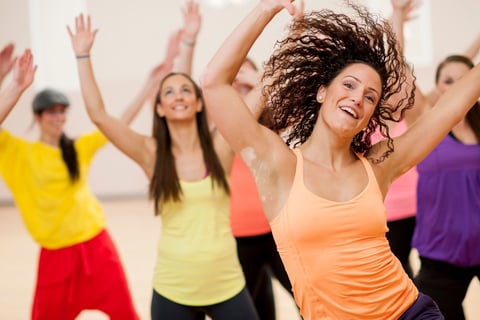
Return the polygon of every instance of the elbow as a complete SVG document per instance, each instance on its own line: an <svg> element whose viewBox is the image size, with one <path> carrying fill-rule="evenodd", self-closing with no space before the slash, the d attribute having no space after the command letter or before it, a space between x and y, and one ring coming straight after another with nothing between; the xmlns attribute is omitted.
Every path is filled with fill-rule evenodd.
<svg viewBox="0 0 480 320"><path fill-rule="evenodd" d="M216 71L211 68L207 67L201 75L199 80L200 86L203 92L205 93L205 92L217 89L222 86L226 85L231 84L223 75L221 72Z"/></svg>

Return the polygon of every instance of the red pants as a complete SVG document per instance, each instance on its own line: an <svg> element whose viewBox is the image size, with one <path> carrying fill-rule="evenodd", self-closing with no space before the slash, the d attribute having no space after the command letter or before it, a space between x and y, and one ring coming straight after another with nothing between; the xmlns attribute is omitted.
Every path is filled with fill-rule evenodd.
<svg viewBox="0 0 480 320"><path fill-rule="evenodd" d="M60 319L65 320L75 319L82 310L99 310L105 313L113 320L126 320L139 319L134 307L122 265L115 247L107 231L104 230L91 240L69 247L55 250L41 249L38 267L37 281L32 311L32 320Z"/></svg>

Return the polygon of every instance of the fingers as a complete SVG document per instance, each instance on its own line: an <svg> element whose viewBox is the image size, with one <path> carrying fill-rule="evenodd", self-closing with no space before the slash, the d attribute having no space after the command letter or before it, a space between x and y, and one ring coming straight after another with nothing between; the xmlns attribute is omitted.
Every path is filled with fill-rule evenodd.
<svg viewBox="0 0 480 320"><path fill-rule="evenodd" d="M292 0L281 0L280 3L280 4L284 6L284 8L288 11L291 16L295 16L296 12L297 12L297 8L293 5Z"/></svg>

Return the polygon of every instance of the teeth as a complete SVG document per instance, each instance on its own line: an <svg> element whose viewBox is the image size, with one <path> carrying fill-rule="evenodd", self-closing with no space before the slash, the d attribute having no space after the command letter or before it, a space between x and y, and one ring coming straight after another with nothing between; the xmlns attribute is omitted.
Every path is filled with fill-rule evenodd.
<svg viewBox="0 0 480 320"><path fill-rule="evenodd" d="M356 119L358 118L358 116L354 110L349 107L347 107L343 106L345 107L340 107L340 109L350 114Z"/></svg>

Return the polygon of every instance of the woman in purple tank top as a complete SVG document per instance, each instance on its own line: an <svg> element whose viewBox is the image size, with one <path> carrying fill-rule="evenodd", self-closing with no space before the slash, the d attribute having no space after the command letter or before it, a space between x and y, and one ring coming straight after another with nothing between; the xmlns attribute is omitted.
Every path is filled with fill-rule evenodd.
<svg viewBox="0 0 480 320"><path fill-rule="evenodd" d="M476 101L463 119L455 125L439 144L417 167L419 175L417 191L417 224L412 245L418 250L421 261L421 268L414 282L420 290L431 296L438 304L446 319L465 319L462 303L466 295L469 286L474 277L480 278L480 251L478 247L480 239L480 103ZM474 68L473 62L467 56L451 55L440 63L436 72L437 91L443 94L456 82Z"/></svg>

